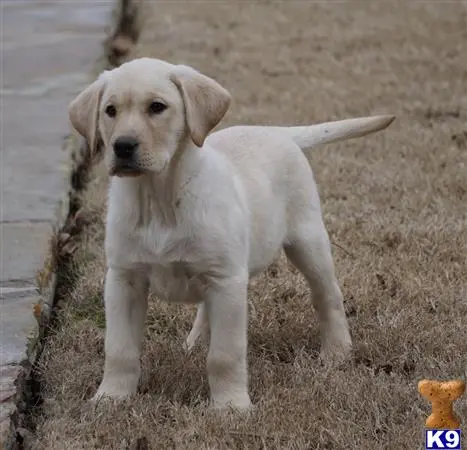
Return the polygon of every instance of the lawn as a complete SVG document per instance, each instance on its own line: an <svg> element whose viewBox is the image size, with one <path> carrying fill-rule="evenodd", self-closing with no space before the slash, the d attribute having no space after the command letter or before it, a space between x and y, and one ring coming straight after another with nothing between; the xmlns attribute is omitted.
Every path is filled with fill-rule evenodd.
<svg viewBox="0 0 467 450"><path fill-rule="evenodd" d="M102 375L105 320L102 301L105 262L103 249L105 198L108 180L104 167L97 166L84 197L83 214L88 220L81 245L73 256L73 278L54 333L50 337L41 359L44 405L37 418L36 449L353 449L423 449L423 426L431 406L417 393L417 382L423 378L465 378L467 347L467 65L467 9L459 2L330 2L146 1L142 34L132 57L150 56L191 65L216 79L230 91L234 100L222 126L245 124L297 125L371 114L397 114L396 122L379 134L315 149L311 162L321 196L325 222L332 241L337 275L342 288L354 343L352 360L334 369L322 368L317 360L318 338L317 323L304 279L281 256L266 273L250 282L249 362L251 395L256 407L249 415L216 414L205 408L208 393L205 367L206 347L201 345L188 357L181 348L195 314L194 307L166 305L154 297L150 303L142 358L143 370L139 395L121 404L92 406L86 401L94 394ZM467 396L454 404L460 417L467 421Z"/></svg>

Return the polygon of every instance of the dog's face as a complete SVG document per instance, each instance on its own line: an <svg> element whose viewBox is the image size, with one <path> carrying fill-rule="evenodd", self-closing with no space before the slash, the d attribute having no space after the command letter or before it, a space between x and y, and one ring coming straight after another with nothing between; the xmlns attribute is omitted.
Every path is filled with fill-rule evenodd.
<svg viewBox="0 0 467 450"><path fill-rule="evenodd" d="M220 121L225 114L230 103L230 94L215 81L186 66L177 66L158 60L147 58L140 58L124 64L117 69L106 71L92 84L77 96L69 106L70 121L77 131L87 139L90 148L94 152L101 141L104 145L106 162L110 175L127 176L136 176L148 173L160 173L165 169L178 148L190 139L198 146L202 146L207 135Z"/></svg>

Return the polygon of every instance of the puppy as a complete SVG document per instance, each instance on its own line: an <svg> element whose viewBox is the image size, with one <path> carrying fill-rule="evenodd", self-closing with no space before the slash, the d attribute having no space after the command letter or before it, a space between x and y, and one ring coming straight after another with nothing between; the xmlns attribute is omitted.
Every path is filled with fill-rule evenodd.
<svg viewBox="0 0 467 450"><path fill-rule="evenodd" d="M105 161L111 176L108 204L105 246L107 265L104 296L106 317L105 366L103 379L94 398L127 396L135 393L140 375L140 354L149 288L169 302L199 303L199 310L185 346L190 350L203 330L210 329L210 340L207 364L211 405L216 408L232 407L243 410L250 406L247 370L247 286L250 278L264 270L282 249L307 280L313 292L313 301L320 323L322 358L334 360L345 357L352 346L343 305L343 298L335 275L328 236L322 218L318 193L306 155L309 149L318 144L362 136L386 128L393 120L394 116L379 116L344 120L309 126L289 127L237 126L209 134L225 115L231 100L229 92L212 79L189 67L141 57L104 73L72 101L69 107L70 120L75 129L86 138L93 152L102 141Z"/></svg>

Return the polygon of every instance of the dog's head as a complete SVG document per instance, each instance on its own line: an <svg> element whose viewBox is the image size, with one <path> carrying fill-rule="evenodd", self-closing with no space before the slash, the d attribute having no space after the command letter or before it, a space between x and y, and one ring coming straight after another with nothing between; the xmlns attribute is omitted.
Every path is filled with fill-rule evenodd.
<svg viewBox="0 0 467 450"><path fill-rule="evenodd" d="M146 173L160 173L166 167L178 148L190 139L196 146L201 147L210 131L218 124L228 110L231 98L228 92L215 81L187 66L174 65L155 59L141 58L126 63L115 69L103 72L98 79L78 95L69 105L69 115L71 123L76 130L87 139L91 151L95 153L100 141L104 146L105 158L110 175L127 176L134 176Z"/></svg>

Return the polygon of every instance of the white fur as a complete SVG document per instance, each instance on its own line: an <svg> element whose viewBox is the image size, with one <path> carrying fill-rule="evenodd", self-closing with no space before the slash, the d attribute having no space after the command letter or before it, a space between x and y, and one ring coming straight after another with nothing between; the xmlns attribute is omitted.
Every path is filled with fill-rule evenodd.
<svg viewBox="0 0 467 450"><path fill-rule="evenodd" d="M117 137L129 133L141 141L141 155L135 165L142 173L135 177L112 176L109 192L105 247L108 269L105 286L106 330L104 376L96 396L120 397L136 393L140 371L140 352L149 288L168 301L199 303L198 313L186 343L189 351L203 332L210 330L210 342L207 363L211 402L214 407L232 406L243 410L250 406L246 358L247 348L247 285L250 278L264 270L282 249L307 279L313 291L313 302L321 323L322 357L341 358L349 352L351 344L341 293L334 271L329 240L323 223L319 197L311 169L304 151L314 145L364 135L387 127L395 117L383 116L347 120L305 127L283 127L237 126L206 135L224 114L230 100L228 93L212 80L188 68L144 58L128 63L106 74L70 105L70 118L74 126L88 138L98 132L104 143L109 170L115 170L111 147ZM146 118L143 104L151 95L168 101L170 108L158 117ZM112 120L104 116L103 109L110 98L118 105L119 116ZM93 108L97 108L98 125L87 121ZM173 73L184 73L174 81Z"/></svg>

